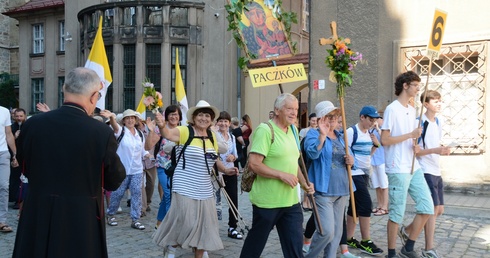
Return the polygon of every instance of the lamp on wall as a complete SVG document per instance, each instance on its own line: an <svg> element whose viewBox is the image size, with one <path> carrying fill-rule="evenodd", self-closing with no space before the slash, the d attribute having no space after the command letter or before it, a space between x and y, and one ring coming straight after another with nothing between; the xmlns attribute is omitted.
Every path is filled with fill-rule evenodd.
<svg viewBox="0 0 490 258"><path fill-rule="evenodd" d="M73 40L73 39L70 33L68 32L67 32L65 37L65 41L70 42Z"/></svg>

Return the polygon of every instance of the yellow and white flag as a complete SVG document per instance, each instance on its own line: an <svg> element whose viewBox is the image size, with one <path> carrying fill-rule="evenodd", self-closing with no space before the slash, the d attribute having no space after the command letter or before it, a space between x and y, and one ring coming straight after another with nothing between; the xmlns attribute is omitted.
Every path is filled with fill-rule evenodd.
<svg viewBox="0 0 490 258"><path fill-rule="evenodd" d="M101 96L96 105L99 109L104 110L105 108L105 98L108 88L112 82L112 78L107 57L102 35L102 17L100 17L98 29L91 49L90 53L86 62L85 67L93 70L97 73L101 80L103 84L103 88L100 90Z"/></svg>
<svg viewBox="0 0 490 258"><path fill-rule="evenodd" d="M179 104L182 114L182 120L181 125L186 125L187 124L186 115L189 108L188 107L188 103L186 95L182 78L180 68L179 61L178 48L176 48L176 52L175 71L175 88L176 98Z"/></svg>
<svg viewBox="0 0 490 258"><path fill-rule="evenodd" d="M145 95L143 94L139 103L136 109L136 112L140 113L143 120L147 119L146 118L146 107L143 102L143 101L145 97Z"/></svg>

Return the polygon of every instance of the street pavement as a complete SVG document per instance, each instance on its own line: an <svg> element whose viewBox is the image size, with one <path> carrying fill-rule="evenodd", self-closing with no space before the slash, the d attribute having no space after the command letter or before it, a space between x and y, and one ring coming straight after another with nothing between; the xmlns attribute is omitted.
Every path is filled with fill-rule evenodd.
<svg viewBox="0 0 490 258"><path fill-rule="evenodd" d="M445 192L445 214L438 218L436 226L435 239L435 246L439 253L445 257L455 258L460 257L490 257L490 200L489 196L468 195ZM126 207L126 200L120 202L123 212L117 215L119 226L107 226L107 243L110 257L124 258L145 257L163 257L163 247L156 246L152 241L159 200L158 194L156 190L151 204L151 211L140 221L146 226L146 230L137 230L130 227L131 220L129 214L129 207ZM243 240L238 240L227 237L227 229L228 207L223 195L223 219L220 223L220 234L225 248L222 250L210 252L208 256L212 258L223 257L238 257L243 244ZM15 232L17 228L17 210L9 209L7 223L14 229L14 233L0 233L0 257L11 257L15 238ZM371 238L377 245L385 251L382 257L387 253L386 227L388 216L371 216ZM278 258L283 256L276 230L272 230L265 248L262 254L262 258ZM239 211L246 224L251 228L252 208L246 192L239 196ZM413 203L409 197L404 223L410 222L414 215ZM189 258L194 257L191 249L178 249L176 257ZM416 250L423 248L424 240L422 233L415 245ZM351 252L362 257L371 257L356 250L351 248ZM312 212L306 211L304 215L305 223ZM361 236L358 229L355 236L358 240ZM401 243L398 239L397 251L401 248ZM375 201L375 193L371 190L371 196Z"/></svg>

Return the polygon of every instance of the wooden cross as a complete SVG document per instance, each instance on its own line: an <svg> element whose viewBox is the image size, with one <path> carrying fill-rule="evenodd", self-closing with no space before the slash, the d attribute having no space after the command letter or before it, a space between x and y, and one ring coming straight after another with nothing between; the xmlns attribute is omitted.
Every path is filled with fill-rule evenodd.
<svg viewBox="0 0 490 258"><path fill-rule="evenodd" d="M333 36L327 39L324 38L320 38L319 42L321 46L322 45L333 44L337 39L338 41L337 29L337 25L335 21L332 21L330 24L331 31ZM343 42L347 44L350 44L351 42L349 38L345 38L344 40L343 38Z"/></svg>
<svg viewBox="0 0 490 258"><path fill-rule="evenodd" d="M351 166L347 165L346 167L348 175L350 195L350 199L352 208L352 212L354 223L357 224L357 219L355 202L352 178ZM330 22L330 27L332 32L332 36L328 39L322 38L320 40L320 45L327 45L327 44L331 45L335 43L338 39L337 30L337 25L335 21ZM340 107L342 119L342 124L343 128L347 128L346 125L346 119L344 103L344 97L341 95L339 95ZM349 38L345 38L341 40L346 44L350 44L351 42ZM349 153L349 147L346 143L345 148L345 153ZM347 134L344 134L344 142L348 142ZM345 86L337 85L337 87L343 87Z"/></svg>

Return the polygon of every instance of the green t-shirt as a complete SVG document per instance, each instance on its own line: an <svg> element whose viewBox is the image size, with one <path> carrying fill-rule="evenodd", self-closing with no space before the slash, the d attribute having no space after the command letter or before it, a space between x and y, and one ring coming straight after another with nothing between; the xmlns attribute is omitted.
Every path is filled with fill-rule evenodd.
<svg viewBox="0 0 490 258"><path fill-rule="evenodd" d="M271 131L268 125L263 123L256 128L252 136L252 146L250 152L260 154L265 157L263 163L269 167L287 173L297 175L298 169L298 165L299 151L295 135L289 126L286 134L271 121L270 122L274 130L274 142L271 146ZM266 178L258 175L249 194L250 200L253 204L261 208L276 208L289 207L298 203L298 193L296 187L292 188L288 185L278 179Z"/></svg>

